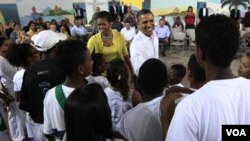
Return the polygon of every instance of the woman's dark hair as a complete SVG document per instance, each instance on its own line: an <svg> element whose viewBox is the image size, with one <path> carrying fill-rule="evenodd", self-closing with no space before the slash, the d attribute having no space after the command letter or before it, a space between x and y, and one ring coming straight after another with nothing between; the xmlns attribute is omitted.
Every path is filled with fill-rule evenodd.
<svg viewBox="0 0 250 141"><path fill-rule="evenodd" d="M166 85L168 83L167 76L167 71L166 67L160 60L156 59L149 59L143 63L139 70L139 74L137 82L141 91L142 91L143 95L147 95L152 97L156 97L162 94L163 89Z"/></svg>
<svg viewBox="0 0 250 141"><path fill-rule="evenodd" d="M3 43L4 43L5 40L8 40L8 38L0 36L0 48L1 48Z"/></svg>
<svg viewBox="0 0 250 141"><path fill-rule="evenodd" d="M105 19L109 22L112 22L113 20L113 19L110 13L106 11L100 11L99 13L98 11L96 18L99 19L97 18Z"/></svg>
<svg viewBox="0 0 250 141"><path fill-rule="evenodd" d="M191 8L193 11L193 7L192 6L188 6L188 10Z"/></svg>
<svg viewBox="0 0 250 141"><path fill-rule="evenodd" d="M29 27L33 24L36 25L36 23L32 21L31 20L28 24L28 28Z"/></svg>
<svg viewBox="0 0 250 141"><path fill-rule="evenodd" d="M52 23L56 24L57 25L58 24L56 19L52 19L51 22Z"/></svg>
<svg viewBox="0 0 250 141"><path fill-rule="evenodd" d="M92 53L93 66L92 64L93 68L92 66L92 71L95 75L96 74L100 73L100 66L102 65L103 61L103 54L99 53L94 53L93 55Z"/></svg>
<svg viewBox="0 0 250 141"><path fill-rule="evenodd" d="M51 24L49 23L51 22L47 21L43 24L44 29L47 30L50 28L47 28L47 23Z"/></svg>
<svg viewBox="0 0 250 141"><path fill-rule="evenodd" d="M81 64L83 64L86 60L87 52L88 50L86 46L84 46L84 43L79 40L67 40L60 42L58 46L58 50L57 54L59 59L59 62L63 70L65 71L66 75L71 75L74 70L75 69Z"/></svg>
<svg viewBox="0 0 250 141"><path fill-rule="evenodd" d="M112 87L113 87L117 90L121 92L124 101L128 100L128 94L129 90L128 83L128 78L129 76L128 69L124 61L120 59L116 58L109 63L107 70L107 78Z"/></svg>
<svg viewBox="0 0 250 141"><path fill-rule="evenodd" d="M60 25L62 26L66 26L66 21L65 20L61 20Z"/></svg>
<svg viewBox="0 0 250 141"><path fill-rule="evenodd" d="M34 53L38 53L38 51L36 52L32 51L34 50L32 46L28 43L24 43L20 44L11 44L8 49L6 58L8 59L9 63L13 65L13 66L27 68L31 65L30 64L28 60L28 57L32 56Z"/></svg>
<svg viewBox="0 0 250 141"><path fill-rule="evenodd" d="M111 111L107 99L106 95L103 90L101 86L97 84L89 84L87 86L75 89L72 93L67 99L65 105L64 112L65 110L65 120L67 133L67 141L105 141L105 139L112 139L112 128Z"/></svg>

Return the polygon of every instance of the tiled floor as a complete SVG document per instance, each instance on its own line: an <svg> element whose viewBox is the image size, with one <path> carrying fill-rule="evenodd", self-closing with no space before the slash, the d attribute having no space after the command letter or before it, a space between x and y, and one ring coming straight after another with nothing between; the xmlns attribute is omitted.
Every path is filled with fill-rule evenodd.
<svg viewBox="0 0 250 141"><path fill-rule="evenodd" d="M190 51L190 52L187 50L179 49L181 50L175 50L171 51L171 54L168 50L165 57L160 56L160 60L161 60L168 66L166 67L170 67L173 64L180 63L186 66L187 66L187 64L189 57L193 52L194 54L194 50ZM234 74L237 75L237 71L240 61L240 56L239 56L235 58L231 64L231 67ZM182 83L186 86L189 86L189 83L186 78L185 78ZM240 52L239 54L241 54Z"/></svg>

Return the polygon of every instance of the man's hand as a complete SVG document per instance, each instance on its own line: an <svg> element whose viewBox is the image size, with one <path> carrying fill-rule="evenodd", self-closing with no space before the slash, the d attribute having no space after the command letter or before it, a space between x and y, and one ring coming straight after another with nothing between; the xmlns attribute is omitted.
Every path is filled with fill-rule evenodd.
<svg viewBox="0 0 250 141"><path fill-rule="evenodd" d="M15 100L14 97L10 96L12 95L6 94L2 94L1 92L0 97L0 99L2 99L8 107L9 105L9 104Z"/></svg>
<svg viewBox="0 0 250 141"><path fill-rule="evenodd" d="M167 39L166 37L164 41L167 43L169 42L169 38L167 36Z"/></svg>

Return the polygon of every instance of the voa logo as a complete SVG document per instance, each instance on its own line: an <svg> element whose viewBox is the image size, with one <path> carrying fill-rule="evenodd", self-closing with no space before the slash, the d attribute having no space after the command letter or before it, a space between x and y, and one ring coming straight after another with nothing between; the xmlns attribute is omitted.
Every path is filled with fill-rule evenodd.
<svg viewBox="0 0 250 141"><path fill-rule="evenodd" d="M233 135L234 136L246 136L246 133L244 129L226 129L227 135L229 136Z"/></svg>

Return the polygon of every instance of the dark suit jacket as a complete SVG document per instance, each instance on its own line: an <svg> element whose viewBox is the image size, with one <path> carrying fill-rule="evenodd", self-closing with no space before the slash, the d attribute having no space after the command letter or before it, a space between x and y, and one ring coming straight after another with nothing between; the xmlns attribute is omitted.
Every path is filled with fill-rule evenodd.
<svg viewBox="0 0 250 141"><path fill-rule="evenodd" d="M199 11L199 19L203 19L205 17L208 17L208 9L206 7L206 12L204 17L203 11L203 8L200 8Z"/></svg>
<svg viewBox="0 0 250 141"><path fill-rule="evenodd" d="M79 9L75 8L74 7L75 13L75 17L84 18L84 12L87 10L80 8L79 7L80 13L80 15L77 15L77 10Z"/></svg>
<svg viewBox="0 0 250 141"><path fill-rule="evenodd" d="M250 27L250 11L249 11L245 13L244 22L244 26L246 27Z"/></svg>
<svg viewBox="0 0 250 141"><path fill-rule="evenodd" d="M113 6L112 4L109 8L109 11L113 17L115 15L115 11ZM117 6L116 7L115 5L117 14L119 14L119 10Z"/></svg>
<svg viewBox="0 0 250 141"><path fill-rule="evenodd" d="M124 11L122 13L122 6L119 6L119 14L121 18L121 21L123 21L124 16L127 12L127 7L128 6L124 5Z"/></svg>
<svg viewBox="0 0 250 141"><path fill-rule="evenodd" d="M234 9L233 8L230 12L230 17L236 21L240 18L240 10L237 9L237 11ZM236 13L236 17L235 15Z"/></svg>

